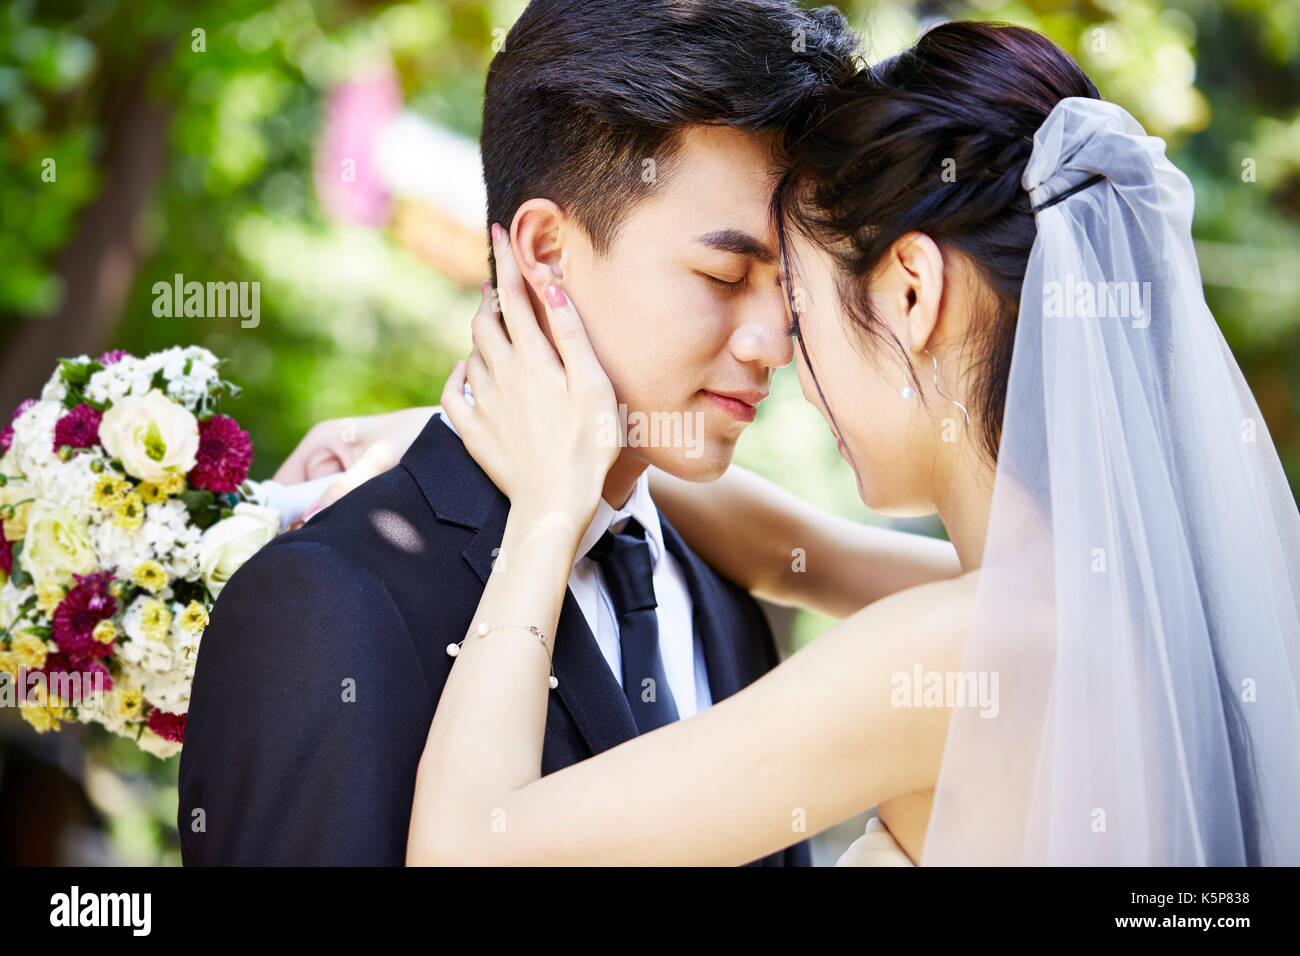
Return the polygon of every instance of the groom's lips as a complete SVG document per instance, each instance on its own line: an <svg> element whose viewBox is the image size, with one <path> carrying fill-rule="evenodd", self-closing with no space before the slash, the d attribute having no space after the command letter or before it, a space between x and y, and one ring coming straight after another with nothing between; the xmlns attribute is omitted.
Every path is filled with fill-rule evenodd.
<svg viewBox="0 0 1300 956"><path fill-rule="evenodd" d="M738 421L751 422L755 419L757 405L766 397L767 392L758 390L747 390L731 393L722 393L709 390L702 390L713 404Z"/></svg>

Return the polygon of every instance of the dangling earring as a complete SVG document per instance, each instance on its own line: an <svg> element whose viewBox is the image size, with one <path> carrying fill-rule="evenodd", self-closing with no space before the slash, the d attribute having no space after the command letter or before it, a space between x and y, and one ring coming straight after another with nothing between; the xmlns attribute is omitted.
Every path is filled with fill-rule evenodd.
<svg viewBox="0 0 1300 956"><path fill-rule="evenodd" d="M955 405L962 410L967 425L970 426L970 416L965 406L960 402L952 398L945 393L940 386L938 372L937 359L928 349L924 349L924 353L930 356L933 364L934 384L936 392L943 398Z"/></svg>
<svg viewBox="0 0 1300 956"><path fill-rule="evenodd" d="M905 384L899 391L900 398L905 401L909 401L915 398L917 394L910 384ZM910 372L910 330L909 332L908 341L905 352L906 367Z"/></svg>

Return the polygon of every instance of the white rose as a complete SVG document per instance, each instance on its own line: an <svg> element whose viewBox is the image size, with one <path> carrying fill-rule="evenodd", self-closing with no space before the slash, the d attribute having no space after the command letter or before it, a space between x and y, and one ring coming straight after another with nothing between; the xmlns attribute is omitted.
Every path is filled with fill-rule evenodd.
<svg viewBox="0 0 1300 956"><path fill-rule="evenodd" d="M143 395L129 395L116 402L103 416L99 430L99 439L108 453L121 461L127 473L141 480L157 483L172 473L186 474L195 466L199 444L198 421L190 411L168 398L159 389L151 389Z"/></svg>
<svg viewBox="0 0 1300 956"><path fill-rule="evenodd" d="M235 571L257 551L277 535L280 527L280 516L278 510L244 502L235 505L232 516L218 522L206 529L199 541L199 563L202 580L215 599Z"/></svg>
<svg viewBox="0 0 1300 956"><path fill-rule="evenodd" d="M21 559L24 567L38 588L45 584L71 584L73 574L88 574L96 568L95 554L82 522L64 507L46 500L40 499L31 503L28 511L25 541Z"/></svg>

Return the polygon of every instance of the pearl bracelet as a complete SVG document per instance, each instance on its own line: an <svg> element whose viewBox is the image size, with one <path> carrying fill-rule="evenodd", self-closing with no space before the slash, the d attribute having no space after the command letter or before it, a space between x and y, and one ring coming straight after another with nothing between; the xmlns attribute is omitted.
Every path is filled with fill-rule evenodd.
<svg viewBox="0 0 1300 956"><path fill-rule="evenodd" d="M500 628L512 627L521 628L537 636L542 644L548 651L548 659L553 656L548 646L547 638L540 629L532 625L515 625L509 624L489 625L485 622L478 624L477 635L481 638ZM454 658L459 655L464 638L459 642L447 644L446 651L448 656ZM551 689L558 688L558 679L555 675L552 660L551 671L548 682Z"/></svg>

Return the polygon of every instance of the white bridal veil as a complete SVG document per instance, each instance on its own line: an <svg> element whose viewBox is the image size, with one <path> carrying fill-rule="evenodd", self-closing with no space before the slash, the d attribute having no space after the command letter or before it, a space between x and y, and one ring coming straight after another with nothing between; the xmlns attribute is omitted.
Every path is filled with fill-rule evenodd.
<svg viewBox="0 0 1300 956"><path fill-rule="evenodd" d="M1204 299L1190 231L1194 197L1189 180L1165 157L1164 145L1119 106L1098 100L1071 97L1058 104L1037 133L1022 182L1035 208L1038 233L1028 262L1014 347L990 526L964 670L998 675L998 713L972 707L954 710L923 857L924 864L1300 864L1300 517L1263 419Z"/></svg>

